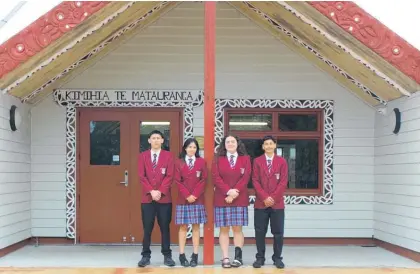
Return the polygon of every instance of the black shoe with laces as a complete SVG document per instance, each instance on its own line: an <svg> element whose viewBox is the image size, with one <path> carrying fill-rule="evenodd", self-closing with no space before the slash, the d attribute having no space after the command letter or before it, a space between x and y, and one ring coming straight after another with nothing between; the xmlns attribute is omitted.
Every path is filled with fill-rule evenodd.
<svg viewBox="0 0 420 274"><path fill-rule="evenodd" d="M179 259L181 266L188 267L190 266L190 264L187 259L184 253L179 255Z"/></svg>
<svg viewBox="0 0 420 274"><path fill-rule="evenodd" d="M144 257L144 255L138 263L138 267L144 267L148 265L150 265L150 257Z"/></svg>
<svg viewBox="0 0 420 274"><path fill-rule="evenodd" d="M258 258L254 261L253 266L255 268L262 268L260 267L264 266L265 262L265 259L261 258Z"/></svg>
<svg viewBox="0 0 420 274"><path fill-rule="evenodd" d="M191 256L190 266L192 267L196 267L198 264L198 254L193 253Z"/></svg>
<svg viewBox="0 0 420 274"><path fill-rule="evenodd" d="M278 268L281 269L285 268L285 266L282 260L282 257L279 258L278 258L274 261L274 265Z"/></svg>
<svg viewBox="0 0 420 274"><path fill-rule="evenodd" d="M171 256L165 256L164 259L164 265L172 267L176 265L175 261L173 260Z"/></svg>
<svg viewBox="0 0 420 274"><path fill-rule="evenodd" d="M231 265L233 266L231 267L239 267L243 264L242 259L242 251L240 247L235 247L235 257Z"/></svg>

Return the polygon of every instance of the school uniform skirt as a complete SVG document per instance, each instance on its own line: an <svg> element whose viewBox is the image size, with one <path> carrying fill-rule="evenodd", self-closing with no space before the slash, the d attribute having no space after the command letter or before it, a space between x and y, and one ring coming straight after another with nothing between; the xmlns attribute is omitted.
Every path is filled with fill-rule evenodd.
<svg viewBox="0 0 420 274"><path fill-rule="evenodd" d="M191 205L185 204L187 205L176 205L176 212L175 223L178 225L201 224L205 224L207 221L207 216L206 211L204 205Z"/></svg>
<svg viewBox="0 0 420 274"><path fill-rule="evenodd" d="M216 227L239 226L247 226L248 224L248 207L215 207L214 215L215 221L215 225Z"/></svg>

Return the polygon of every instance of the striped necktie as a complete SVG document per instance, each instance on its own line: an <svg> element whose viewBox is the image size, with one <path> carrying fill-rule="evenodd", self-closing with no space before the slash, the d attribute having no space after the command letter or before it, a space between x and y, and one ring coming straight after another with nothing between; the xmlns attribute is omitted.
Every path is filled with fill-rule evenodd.
<svg viewBox="0 0 420 274"><path fill-rule="evenodd" d="M268 171L271 172L272 166L272 160L270 159L268 159L267 162Z"/></svg>
<svg viewBox="0 0 420 274"><path fill-rule="evenodd" d="M157 154L153 154L152 168L155 169L157 166Z"/></svg>
<svg viewBox="0 0 420 274"><path fill-rule="evenodd" d="M193 159L191 158L189 158L189 170L192 170L193 168Z"/></svg>
<svg viewBox="0 0 420 274"><path fill-rule="evenodd" d="M231 168L233 168L235 164L234 161L234 155L230 155L230 164Z"/></svg>

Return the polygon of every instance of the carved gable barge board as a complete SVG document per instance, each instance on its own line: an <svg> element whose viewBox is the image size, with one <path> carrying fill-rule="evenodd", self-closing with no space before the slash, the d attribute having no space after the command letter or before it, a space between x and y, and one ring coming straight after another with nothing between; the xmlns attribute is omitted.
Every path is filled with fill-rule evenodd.
<svg viewBox="0 0 420 274"><path fill-rule="evenodd" d="M320 33L292 13L276 2L248 2L253 6L274 20L295 35L303 42L315 50L324 57L332 62L340 68L345 71L354 78L368 88L377 95L387 101L389 101L401 97L401 93L374 72L359 62L352 56L337 46Z"/></svg>
<svg viewBox="0 0 420 274"><path fill-rule="evenodd" d="M78 37L87 31L92 26L98 24L127 4L123 2L109 2L105 4L100 4L102 7L97 11L76 25L75 18L70 21L72 25L69 32L61 33L59 29L54 33L54 28L50 29L44 37L45 41L42 41L42 33L48 31L42 27L46 24L45 20L52 20L55 18L62 18L64 24L67 22L66 17L79 17L71 13L82 12L88 12L91 8L87 6L86 2L82 2L82 10L73 10L72 7L65 3L60 4L33 23L37 26L31 25L21 32L7 41L1 46L10 47L9 43L18 42L13 39L19 39L23 43L19 44L22 48L22 53L13 53L13 49L7 49L12 52L10 58L8 54L0 56L0 64L3 66L0 70L0 88L4 89L35 69L43 62L58 53L64 48L71 44ZM18 59L21 63L17 67L6 69L4 66L8 65L9 58ZM60 24L56 22L52 22L53 27ZM38 51L41 43L45 47ZM25 30L29 31L27 34ZM15 50L18 52L18 48Z"/></svg>
<svg viewBox="0 0 420 274"><path fill-rule="evenodd" d="M62 85L70 81L82 73L88 68L93 66L105 56L133 37L170 11L181 3L173 1L170 2L162 1L148 12L144 15L131 22L128 22L124 28L110 36L100 44L79 60L75 60L70 66L66 68L57 75L50 79L40 87L23 98L22 101L31 104L36 104L51 94L54 90L62 87Z"/></svg>
<svg viewBox="0 0 420 274"><path fill-rule="evenodd" d="M308 3L329 19L333 21L341 28L346 31L350 31L353 36L386 60L398 69L420 84L420 50L416 48L357 5L351 1L309 1Z"/></svg>
<svg viewBox="0 0 420 274"><path fill-rule="evenodd" d="M79 60L87 55L92 50L114 33L123 28L129 22L141 17L151 10L154 6L159 4L161 2L145 2L139 1L137 2L127 2L130 6L107 23L80 41L70 50L64 53L44 67L36 72L9 92L12 95L21 98L26 96L43 85L44 84L67 68L77 60Z"/></svg>
<svg viewBox="0 0 420 274"><path fill-rule="evenodd" d="M262 14L258 14L248 7L247 3L241 2L231 2L229 3L245 16L269 33L275 38L281 41L286 46L298 54L306 58L310 62L333 77L341 85L354 93L359 98L370 106L376 106L382 104L386 104L386 101L371 93L371 91L353 79L348 75L344 73L334 65L327 62L312 50L309 49L303 46L298 39L292 33L288 32L288 34L279 29L267 19L263 18Z"/></svg>
<svg viewBox="0 0 420 274"><path fill-rule="evenodd" d="M321 28L323 32L328 33L335 41L339 41L349 49L361 57L367 62L380 70L384 74L394 81L408 92L413 93L420 90L420 85L401 71L397 69L385 59L357 39L350 33L341 28L334 22L322 14L308 3L300 1L288 1L284 3L291 7ZM382 43L375 43L379 47L383 47ZM384 43L387 41L381 41Z"/></svg>

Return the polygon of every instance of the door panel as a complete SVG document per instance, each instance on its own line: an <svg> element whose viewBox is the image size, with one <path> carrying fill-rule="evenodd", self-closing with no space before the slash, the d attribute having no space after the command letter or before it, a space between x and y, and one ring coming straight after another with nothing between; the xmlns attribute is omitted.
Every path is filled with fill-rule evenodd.
<svg viewBox="0 0 420 274"><path fill-rule="evenodd" d="M82 112L80 116L80 166L80 195L79 222L80 243L117 243L124 242L123 236L128 236L129 228L130 205L128 201L129 189L124 182L125 174L130 162L129 133L129 120L125 113Z"/></svg>
<svg viewBox="0 0 420 274"><path fill-rule="evenodd" d="M151 131L156 129L161 131L165 138L163 149L171 151L174 157L178 157L181 148L182 134L181 128L182 116L181 111L170 111L166 109L150 111L150 109L139 110L135 109L92 109L80 109L79 130L79 148L80 158L78 164L80 179L78 190L80 197L78 205L78 232L80 236L80 243L141 243L143 234L141 218L141 188L138 175L138 153L149 149L148 136ZM175 205L172 212L171 243L178 243L177 230L175 223ZM152 243L157 244L161 242L159 227L156 221L152 236ZM176 188L172 185L172 196L174 203L177 197Z"/></svg>
<svg viewBox="0 0 420 274"><path fill-rule="evenodd" d="M148 136L151 131L156 130L161 131L164 135L165 140L163 145L163 149L171 151L174 157L178 157L180 150L180 123L181 117L180 112L175 112L163 111L161 112L140 112L135 114L133 113L131 117L131 125L136 127L131 131L132 135L131 139L133 143L131 147L140 153L150 148L148 141ZM131 227L132 237L134 237L134 242L141 243L143 235L143 232L141 220L141 188L138 176L138 172L132 176L136 183L132 184L130 193L131 195ZM174 219L175 217L175 206L173 206L171 229L171 243L178 243L177 230ZM152 243L157 244L161 242L161 236L157 222L156 220L152 235ZM173 202L176 201L177 195L176 190L174 185L172 185L172 196ZM133 169L135 167L137 172L137 153L133 159Z"/></svg>

